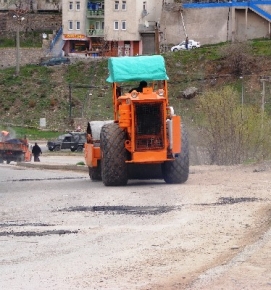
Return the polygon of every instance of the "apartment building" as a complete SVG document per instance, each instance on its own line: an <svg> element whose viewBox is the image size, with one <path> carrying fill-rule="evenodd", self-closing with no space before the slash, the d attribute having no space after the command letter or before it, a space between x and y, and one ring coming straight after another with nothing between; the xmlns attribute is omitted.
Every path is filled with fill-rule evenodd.
<svg viewBox="0 0 271 290"><path fill-rule="evenodd" d="M62 0L62 8L63 40L65 40L64 50L66 55L77 54L85 54L94 56L98 55L113 56L128 56L155 53L155 47L162 8L162 0L106 0L102 1L96 0Z"/></svg>

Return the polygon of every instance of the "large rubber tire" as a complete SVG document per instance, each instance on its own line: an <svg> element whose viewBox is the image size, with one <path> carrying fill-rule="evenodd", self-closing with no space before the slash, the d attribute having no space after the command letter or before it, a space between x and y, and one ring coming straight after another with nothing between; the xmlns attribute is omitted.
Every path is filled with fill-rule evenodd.
<svg viewBox="0 0 271 290"><path fill-rule="evenodd" d="M24 154L20 154L17 158L17 162L22 162L26 159L25 158Z"/></svg>
<svg viewBox="0 0 271 290"><path fill-rule="evenodd" d="M103 126L101 130L100 138L101 154L101 170L102 180L105 186L117 186L126 185L128 180L128 174L127 165L125 162L127 158L127 152L125 148L126 133L115 123L111 123Z"/></svg>
<svg viewBox="0 0 271 290"><path fill-rule="evenodd" d="M162 171L163 177L166 183L173 184L180 184L186 182L188 178L189 174L189 149L188 138L187 133L184 126L182 125L181 133L182 143L181 141L182 146L181 153L177 156L176 156L174 161L167 161L162 164Z"/></svg>
<svg viewBox="0 0 271 290"><path fill-rule="evenodd" d="M83 150L83 145L82 147L81 145L77 147L76 151L78 152L82 152Z"/></svg>
<svg viewBox="0 0 271 290"><path fill-rule="evenodd" d="M58 146L55 146L54 151L60 151L61 147L60 149L60 145L56 145Z"/></svg>
<svg viewBox="0 0 271 290"><path fill-rule="evenodd" d="M102 180L101 171L101 163L99 159L98 162L98 166L96 167L89 167L89 175L92 181L100 181Z"/></svg>

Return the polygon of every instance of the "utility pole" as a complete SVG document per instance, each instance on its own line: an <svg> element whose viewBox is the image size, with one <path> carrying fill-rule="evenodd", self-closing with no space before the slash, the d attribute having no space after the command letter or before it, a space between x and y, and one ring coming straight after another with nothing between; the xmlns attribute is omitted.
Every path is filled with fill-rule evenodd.
<svg viewBox="0 0 271 290"><path fill-rule="evenodd" d="M25 19L22 15L24 12L25 11L17 10L13 16L13 18L16 22L16 57L16 75L18 76L20 72L20 28L23 20L25 20Z"/></svg>
<svg viewBox="0 0 271 290"><path fill-rule="evenodd" d="M158 54L156 55L160 54L159 39L159 31L158 26L156 23L155 30L155 54Z"/></svg>

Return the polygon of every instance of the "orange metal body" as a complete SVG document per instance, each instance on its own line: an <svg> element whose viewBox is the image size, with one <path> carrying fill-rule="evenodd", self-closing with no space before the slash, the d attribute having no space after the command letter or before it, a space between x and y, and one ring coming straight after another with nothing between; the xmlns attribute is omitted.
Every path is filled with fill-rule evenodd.
<svg viewBox="0 0 271 290"><path fill-rule="evenodd" d="M87 167L96 167L98 164L98 160L101 159L101 154L100 147L94 147L94 144L90 144L86 143L84 147L84 155Z"/></svg>
<svg viewBox="0 0 271 290"><path fill-rule="evenodd" d="M9 153L7 152L16 152L24 154L24 161L27 162L31 161L32 156L32 152L29 150L29 146L28 143L26 139L19 139L24 143L18 144L16 144L4 142L0 142L0 152L1 156L5 156Z"/></svg>
<svg viewBox="0 0 271 290"><path fill-rule="evenodd" d="M128 163L161 163L165 161L174 159L174 154L180 153L181 143L181 117L172 114L168 103L168 96L167 81L160 81L160 85L161 89L154 89L154 85L150 87L144 88L142 94L135 91L131 93L124 93L122 96L118 95L118 87L117 83L112 83L114 114L114 122L118 123L120 128L121 128L127 132L127 139L125 143L125 148L130 154L130 159L125 162ZM159 141L156 137L158 135L145 135L142 137L142 141L145 145L147 141L143 138L148 138L153 141L149 145L149 150L141 150L135 141L138 137L137 132L137 121L135 105L140 105L149 104L157 106L160 115L163 116L161 126L161 131L157 133L160 137ZM89 136L85 145L84 153L87 166L92 167L98 166L98 162L101 158L101 152L100 147L94 146L92 136ZM170 137L168 133L167 120L169 120L170 128ZM162 90L162 94L158 92Z"/></svg>

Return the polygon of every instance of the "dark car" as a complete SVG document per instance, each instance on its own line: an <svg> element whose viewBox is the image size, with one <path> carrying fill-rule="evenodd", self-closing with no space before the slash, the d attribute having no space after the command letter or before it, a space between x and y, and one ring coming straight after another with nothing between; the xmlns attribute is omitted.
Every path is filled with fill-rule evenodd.
<svg viewBox="0 0 271 290"><path fill-rule="evenodd" d="M58 151L62 149L69 149L73 152L78 150L78 152L83 151L84 145L86 141L86 133L80 132L69 132L71 133L64 134L59 136L56 140L50 141L47 142L47 146L50 151Z"/></svg>
<svg viewBox="0 0 271 290"><path fill-rule="evenodd" d="M46 60L44 60L39 64L42 66L52 66L62 64L70 64L70 59L66 57L54 57Z"/></svg>

